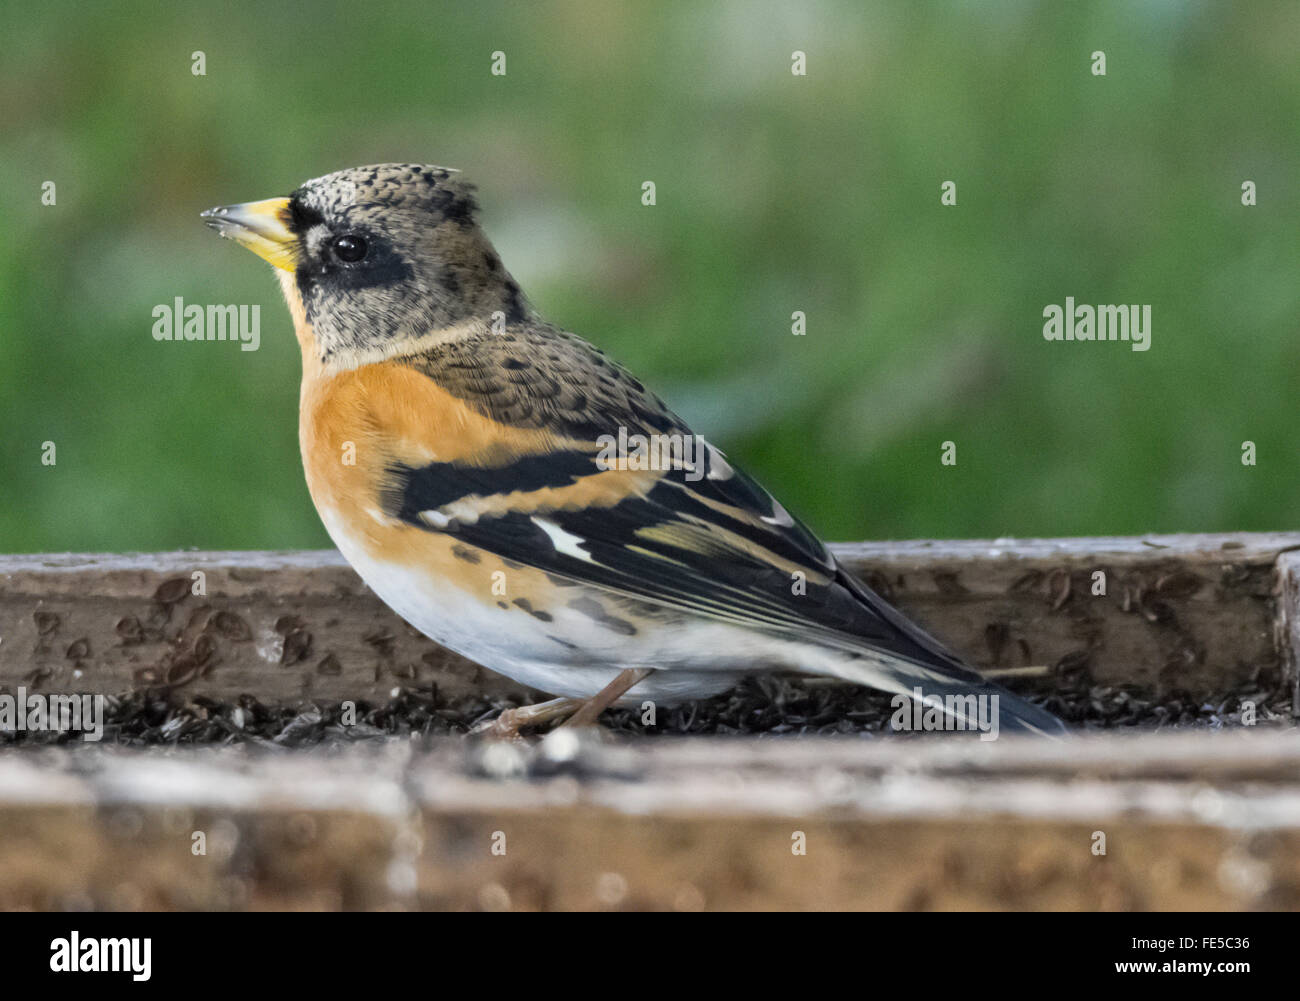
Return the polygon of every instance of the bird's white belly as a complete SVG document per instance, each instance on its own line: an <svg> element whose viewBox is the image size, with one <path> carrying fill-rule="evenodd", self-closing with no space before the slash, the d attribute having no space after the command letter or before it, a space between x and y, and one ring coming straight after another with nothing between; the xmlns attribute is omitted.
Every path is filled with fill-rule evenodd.
<svg viewBox="0 0 1300 1001"><path fill-rule="evenodd" d="M640 705L645 699L669 705L726 691L747 671L772 658L770 645L744 630L704 621L640 630L632 637L610 631L581 613L562 606L550 610L552 621L545 623L516 609L504 610L478 596L409 566L375 559L322 510L322 520L338 549L371 589L403 619L442 646L533 689L550 694L580 698L595 695L627 667L651 667L657 670L617 702L621 705Z"/></svg>

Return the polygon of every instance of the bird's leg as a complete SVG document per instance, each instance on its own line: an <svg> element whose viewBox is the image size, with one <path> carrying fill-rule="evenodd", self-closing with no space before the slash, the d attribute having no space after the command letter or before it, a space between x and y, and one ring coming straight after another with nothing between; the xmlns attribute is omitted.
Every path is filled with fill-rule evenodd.
<svg viewBox="0 0 1300 1001"><path fill-rule="evenodd" d="M526 726L534 726L570 715L582 707L583 699L557 698L545 702L504 710L495 719L484 722L474 727L470 732L498 739L519 739L521 729Z"/></svg>
<svg viewBox="0 0 1300 1001"><path fill-rule="evenodd" d="M562 726L584 726L594 724L602 712L630 689L653 672L653 669L643 668L639 669L629 668L620 672L607 686L594 696L586 700Z"/></svg>
<svg viewBox="0 0 1300 1001"><path fill-rule="evenodd" d="M635 685L652 673L654 669L625 669L597 694L585 700L562 697L531 705L504 710L495 719L484 722L474 727L471 732L498 739L519 739L521 728L544 724L567 716L571 717L565 725L580 726L593 724L605 709Z"/></svg>

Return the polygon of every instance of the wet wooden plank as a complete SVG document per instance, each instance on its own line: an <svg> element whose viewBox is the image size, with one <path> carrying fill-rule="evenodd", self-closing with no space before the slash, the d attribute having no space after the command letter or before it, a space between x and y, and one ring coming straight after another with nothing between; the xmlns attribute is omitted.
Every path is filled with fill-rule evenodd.
<svg viewBox="0 0 1300 1001"><path fill-rule="evenodd" d="M1300 718L1300 552L1284 552L1278 557L1277 570L1278 607L1275 623L1276 632L1275 643L1281 654L1285 673L1292 683L1292 713Z"/></svg>
<svg viewBox="0 0 1300 1001"><path fill-rule="evenodd" d="M519 687L437 646L390 611L333 550L301 552L178 552L130 555L0 556L0 685L38 690L116 693L155 685L177 685L188 694L227 700L247 691L269 705L309 698L384 700L397 686L436 683L444 694L519 692Z"/></svg>
<svg viewBox="0 0 1300 1001"><path fill-rule="evenodd" d="M1300 543L1296 533L1244 533L1221 535L1174 535L1137 537L855 544L840 550L847 563L912 616L983 669L1045 664L1058 672L1084 671L1099 685L1129 684L1158 698L1177 688L1208 701L1258 678L1262 688L1270 688L1288 667L1276 634L1277 558Z"/></svg>
<svg viewBox="0 0 1300 1001"><path fill-rule="evenodd" d="M519 686L438 647L387 610L335 552L183 552L125 555L21 555L0 557L0 688L40 691L115 693L164 683L224 701L248 691L269 705L314 699L385 699L399 686L436 684L448 698L473 692L521 696ZM1099 684L1131 684L1156 695L1181 688L1196 698L1212 698L1262 676L1267 682L1296 667L1278 643L1275 564L1280 554L1300 545L1298 534L1246 533L1085 539L851 543L833 547L848 565L976 665L1003 670L1046 665L1057 674L1085 671ZM1106 593L1093 594L1101 573Z"/></svg>

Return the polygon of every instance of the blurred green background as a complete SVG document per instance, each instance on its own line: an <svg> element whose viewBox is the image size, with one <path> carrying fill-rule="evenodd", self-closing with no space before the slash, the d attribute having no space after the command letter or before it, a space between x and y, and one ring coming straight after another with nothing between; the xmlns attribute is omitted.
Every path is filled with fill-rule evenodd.
<svg viewBox="0 0 1300 1001"><path fill-rule="evenodd" d="M197 212L212 205L285 194L305 179L346 166L394 160L456 165L479 183L485 227L542 314L606 347L827 538L974 537L1300 528L1300 471L1295 444L1299 371L1300 2L767 2L591 3L96 5L56 2L2 8L0 69L0 401L0 551L326 546L296 456L297 348L269 266L203 228ZM1070 295L1082 302L1152 304L1153 348L1044 341L1042 309ZM151 310L178 295L188 303L261 303L263 347L153 341ZM958 182L958 206L940 206L942 181ZM1258 184L1258 207L1241 206L1242 181ZM957 466L939 464L941 442L957 442ZM1257 442L1258 466L1241 465L1242 441ZM807 52L807 77L790 74L793 50ZM642 181L656 181L658 205L641 206ZM807 336L791 336L792 311L807 312ZM1108 75L1092 76L1090 53L1105 50ZM57 206L40 205L43 181L57 182ZM507 53L507 76L490 75L495 50ZM191 75L192 51L205 52L207 76ZM57 466L40 464L45 440L57 443Z"/></svg>

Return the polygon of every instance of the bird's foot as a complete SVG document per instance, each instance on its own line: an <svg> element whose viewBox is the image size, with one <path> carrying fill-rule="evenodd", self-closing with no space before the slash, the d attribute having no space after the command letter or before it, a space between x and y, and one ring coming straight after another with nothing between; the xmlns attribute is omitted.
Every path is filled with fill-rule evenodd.
<svg viewBox="0 0 1300 1001"><path fill-rule="evenodd" d="M504 710L494 719L483 721L472 728L470 733L493 739L518 741L523 739L520 731L524 728L537 726L572 715L584 705L584 699L556 698L545 702Z"/></svg>
<svg viewBox="0 0 1300 1001"><path fill-rule="evenodd" d="M537 704L504 710L495 719L483 721L472 728L471 734L484 736L490 739L519 741L523 739L520 731L526 727L534 727L569 717L562 726L574 727L594 725L601 713L636 684L652 673L654 669L625 669L601 691L588 699L558 698Z"/></svg>

